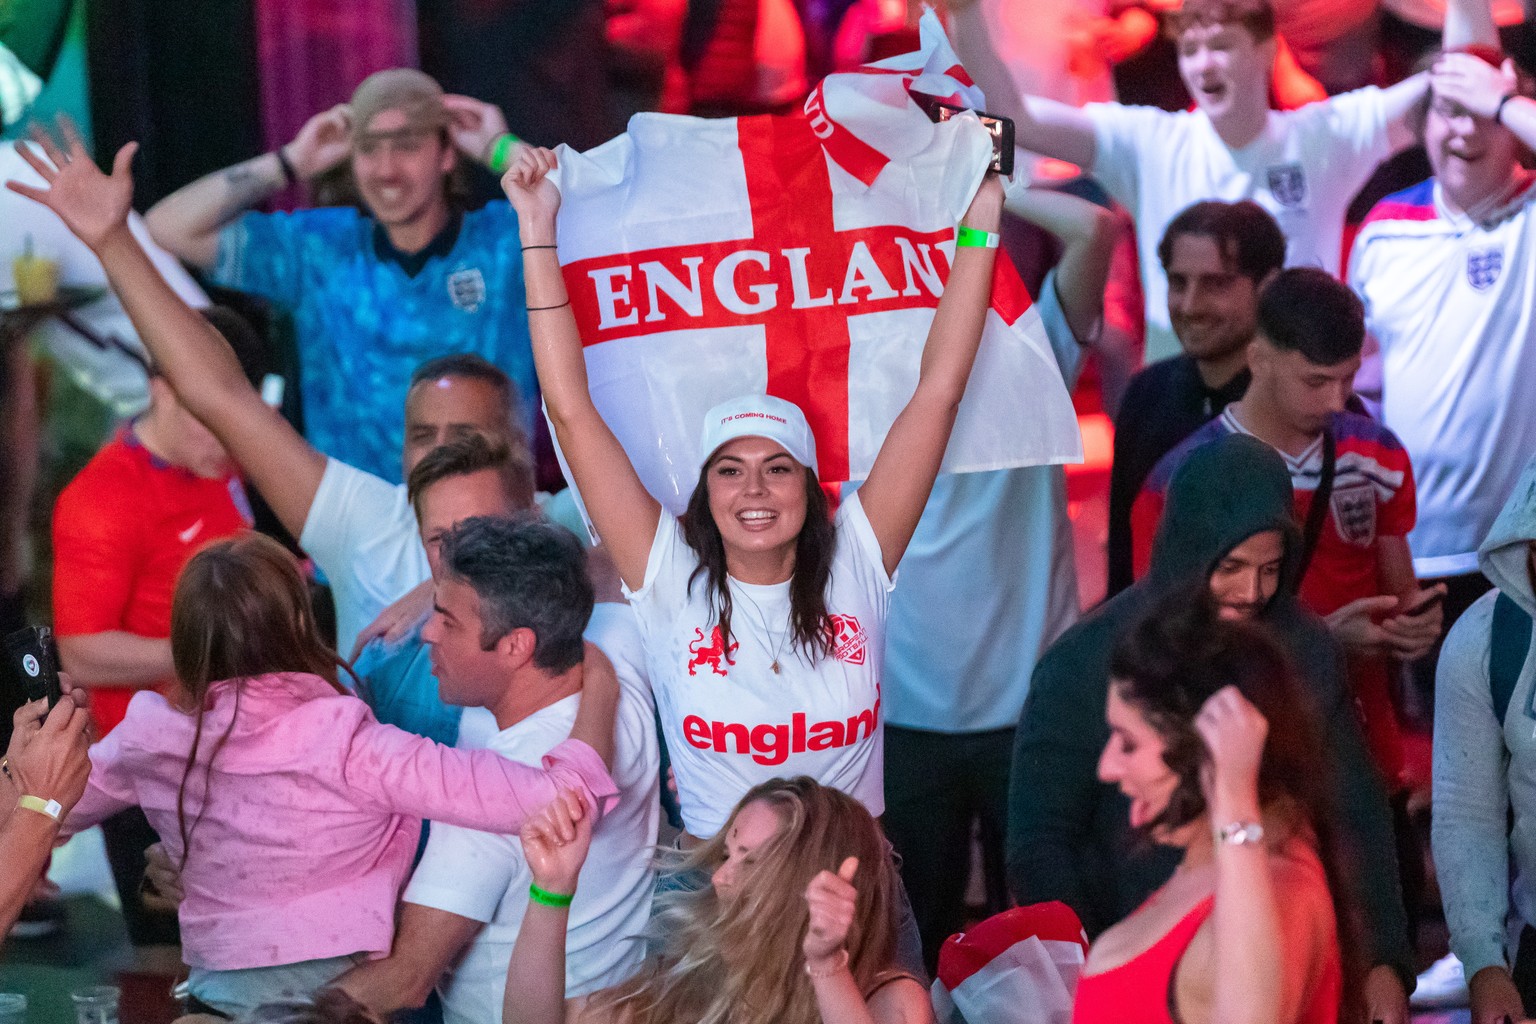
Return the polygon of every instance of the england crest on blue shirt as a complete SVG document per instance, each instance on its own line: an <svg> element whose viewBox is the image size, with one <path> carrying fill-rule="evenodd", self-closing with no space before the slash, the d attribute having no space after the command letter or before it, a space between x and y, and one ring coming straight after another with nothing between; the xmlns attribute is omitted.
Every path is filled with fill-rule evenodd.
<svg viewBox="0 0 1536 1024"><path fill-rule="evenodd" d="M447 287L450 298L455 307L469 313L475 312L486 299L486 290L483 275L478 268L457 269L450 273L447 279Z"/></svg>
<svg viewBox="0 0 1536 1024"><path fill-rule="evenodd" d="M1502 270L1503 258L1502 248L1495 248L1469 251L1467 257L1467 276L1469 284L1476 290L1485 291L1496 282Z"/></svg>
<svg viewBox="0 0 1536 1024"><path fill-rule="evenodd" d="M1269 167L1266 172L1269 190L1277 203L1287 207L1299 207L1304 204L1307 196L1307 189L1305 173L1300 163L1293 162Z"/></svg>

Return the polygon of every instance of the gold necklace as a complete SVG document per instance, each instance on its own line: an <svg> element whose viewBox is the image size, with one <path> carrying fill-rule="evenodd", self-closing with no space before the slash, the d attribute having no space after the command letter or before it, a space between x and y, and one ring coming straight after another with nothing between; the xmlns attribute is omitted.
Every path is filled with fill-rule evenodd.
<svg viewBox="0 0 1536 1024"><path fill-rule="evenodd" d="M758 643L771 658L771 671L776 675L781 673L780 655L790 633L787 629L774 648L770 649L764 639L759 639ZM765 613L753 598L746 594L744 586L738 594L746 603L752 607L757 616L764 636L770 633Z"/></svg>

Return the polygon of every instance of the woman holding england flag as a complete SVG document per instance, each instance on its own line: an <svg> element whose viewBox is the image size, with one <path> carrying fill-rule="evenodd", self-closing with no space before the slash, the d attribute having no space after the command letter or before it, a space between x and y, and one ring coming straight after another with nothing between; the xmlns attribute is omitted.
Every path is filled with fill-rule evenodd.
<svg viewBox="0 0 1536 1024"><path fill-rule="evenodd" d="M688 838L705 841L717 833L744 792L771 778L804 775L848 793L878 816L884 808L878 673L889 591L941 464L979 345L989 303L1004 192L998 179L989 173L961 222L951 273L930 327L915 393L897 416L864 483L832 516L817 477L815 440L802 411L791 402L765 395L744 395L719 405L704 417L698 483L680 520L664 515L591 398L578 325L567 294L555 246L560 193L548 176L558 158L548 150L524 148L502 183L519 217L532 346L548 417L585 505L615 564L639 618Z"/></svg>

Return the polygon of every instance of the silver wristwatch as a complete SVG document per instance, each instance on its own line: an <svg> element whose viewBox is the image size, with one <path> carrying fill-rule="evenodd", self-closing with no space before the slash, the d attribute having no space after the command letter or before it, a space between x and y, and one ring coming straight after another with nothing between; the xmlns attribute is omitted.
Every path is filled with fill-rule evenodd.
<svg viewBox="0 0 1536 1024"><path fill-rule="evenodd" d="M1262 842L1264 837L1264 830L1261 824L1254 822L1235 821L1226 825L1215 828L1212 833L1217 844L1236 845L1258 844Z"/></svg>

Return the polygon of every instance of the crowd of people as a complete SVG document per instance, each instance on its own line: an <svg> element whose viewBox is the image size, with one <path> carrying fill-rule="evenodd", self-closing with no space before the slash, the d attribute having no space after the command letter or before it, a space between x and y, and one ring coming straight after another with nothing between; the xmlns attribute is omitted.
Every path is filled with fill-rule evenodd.
<svg viewBox="0 0 1536 1024"><path fill-rule="evenodd" d="M1192 107L1178 111L1022 94L980 2L950 4L955 50L1036 163L1009 179L986 173L958 224L913 387L861 481L828 481L805 409L768 393L735 394L704 414L680 516L648 488L599 403L561 249L560 155L519 141L502 112L405 68L376 73L281 148L188 184L136 218L131 143L101 171L72 125L35 129L10 190L50 211L97 261L146 349L149 402L62 491L53 510L53 601L64 696L17 709L0 772L0 925L46 914L38 885L54 843L100 824L133 943L180 945L189 1021L934 1022L928 985L946 939L965 928L973 847L979 849L985 912L1058 900L1093 940L1076 984L1074 1022L1406 1022L1432 870L1477 1024L1536 1018L1536 657L1536 252L1531 251L1536 105L1483 0L1450 0L1441 52L1396 82L1285 44L1271 0L1187 0L1165 23ZM1050 238L1033 305L1062 385L1093 364L1115 422L1104 603L1082 613L1062 467L940 474L981 346L1005 240ZM253 329L229 309L195 310L162 271L165 250L219 285L259 296L293 323L304 418L298 426L264 395ZM1417 842L1409 735L1433 727L1432 857ZM354 202L278 214L252 209L286 186L342 174ZM1348 215L1390 156L1421 145L1433 175ZM466 208L468 161L498 173L507 200ZM1118 60L1151 13L1104 15ZM276 537L255 531L257 497Z"/></svg>

